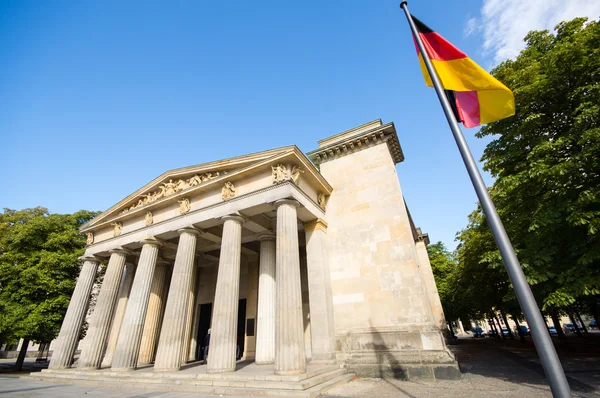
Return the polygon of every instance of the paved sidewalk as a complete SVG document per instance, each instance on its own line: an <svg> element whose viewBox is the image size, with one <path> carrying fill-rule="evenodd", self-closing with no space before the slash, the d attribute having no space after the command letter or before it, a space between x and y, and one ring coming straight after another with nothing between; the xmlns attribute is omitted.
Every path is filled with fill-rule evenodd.
<svg viewBox="0 0 600 398"><path fill-rule="evenodd" d="M328 397L354 397L377 398L471 397L552 397L544 375L531 340L524 344L517 341L498 341L491 339L464 339L451 348L460 362L463 379L458 381L408 381L369 379L359 379L329 391ZM210 397L205 395L191 393L150 391L146 390L101 388L71 385L64 385L18 379L16 374L0 374L0 397L24 397L65 398L89 396L98 397L148 398L152 397L165 398ZM558 352L576 397L596 398L600 396L600 335L598 339L570 339L567 345L558 346ZM8 369L10 361L0 359L0 368ZM36 365L32 363L25 363L28 367Z"/></svg>
<svg viewBox="0 0 600 398"><path fill-rule="evenodd" d="M22 380L15 376L4 376L0 375L0 397L9 397L28 398L32 397L41 398L77 398L86 397L119 398L212 398L216 396L193 393L154 391L150 391L139 389L124 389L102 388L72 385L65 385L35 381ZM237 398L234 396L227 396L233 398Z"/></svg>
<svg viewBox="0 0 600 398"><path fill-rule="evenodd" d="M408 381L369 379L360 379L328 391L328 396L381 398L402 397L418 398L429 397L552 397L552 396L531 339L524 344L517 340L500 341L493 339L477 339L469 338L460 340L458 345L450 346L460 363L463 379L459 381ZM600 336L591 336L581 340L573 336L569 337L567 345L558 345L557 349L575 397L600 397Z"/></svg>

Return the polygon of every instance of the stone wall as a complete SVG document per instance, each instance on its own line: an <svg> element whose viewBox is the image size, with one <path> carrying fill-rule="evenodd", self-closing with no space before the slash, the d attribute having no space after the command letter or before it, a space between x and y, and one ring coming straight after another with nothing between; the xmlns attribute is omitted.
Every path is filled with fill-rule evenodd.
<svg viewBox="0 0 600 398"><path fill-rule="evenodd" d="M455 376L459 374L454 357L446 347L440 329L436 326L421 274L413 235L394 163L385 141L361 150L347 153L320 164L322 174L334 188L327 204L327 231L336 334L337 358L361 376L423 377L437 377L449 372Z"/></svg>

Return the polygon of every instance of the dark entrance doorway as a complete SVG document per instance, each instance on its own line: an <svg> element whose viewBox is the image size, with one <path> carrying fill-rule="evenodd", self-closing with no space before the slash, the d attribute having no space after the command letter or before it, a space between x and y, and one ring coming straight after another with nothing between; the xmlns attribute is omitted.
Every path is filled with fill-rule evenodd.
<svg viewBox="0 0 600 398"><path fill-rule="evenodd" d="M197 340L198 341L195 358L202 360L206 360L205 355L205 342L211 323L213 303L200 304L200 311ZM246 299L239 300L237 334L237 344L239 347L236 354L238 360L243 354L245 345L245 339Z"/></svg>
<svg viewBox="0 0 600 398"><path fill-rule="evenodd" d="M205 360L205 349L204 351L206 337L210 326L211 317L212 313L212 302L207 304L200 304L200 310L199 323L197 341L198 341L196 353L195 357L201 360Z"/></svg>

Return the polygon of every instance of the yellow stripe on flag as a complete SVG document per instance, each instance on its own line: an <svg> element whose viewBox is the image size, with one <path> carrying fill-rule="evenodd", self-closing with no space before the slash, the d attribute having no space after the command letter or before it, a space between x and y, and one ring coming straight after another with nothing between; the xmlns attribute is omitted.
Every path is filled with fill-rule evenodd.
<svg viewBox="0 0 600 398"><path fill-rule="evenodd" d="M449 90L461 92L476 91L478 96L480 111L480 123L483 124L502 119L515 114L514 97L512 91L469 58L463 58L445 61L437 60L431 60L445 90ZM433 84L427 71L421 54L419 54L419 60L421 68L425 81L428 86L433 87Z"/></svg>

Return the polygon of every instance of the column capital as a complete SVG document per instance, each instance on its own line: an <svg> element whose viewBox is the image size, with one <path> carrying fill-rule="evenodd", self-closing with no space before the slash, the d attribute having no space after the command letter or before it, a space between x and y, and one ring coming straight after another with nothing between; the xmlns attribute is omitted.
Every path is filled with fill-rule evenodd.
<svg viewBox="0 0 600 398"><path fill-rule="evenodd" d="M128 250L121 247L117 247L117 248L109 250L110 255L111 254L115 253L117 254L121 254L127 256L132 254L132 252Z"/></svg>
<svg viewBox="0 0 600 398"><path fill-rule="evenodd" d="M304 223L304 230L310 232L317 230L321 230L324 232L328 231L327 230L328 224L323 220L319 218L318 219Z"/></svg>
<svg viewBox="0 0 600 398"><path fill-rule="evenodd" d="M82 262L94 262L99 263L103 261L103 260L100 259L94 256L87 255L89 256L84 255L77 258Z"/></svg>
<svg viewBox="0 0 600 398"><path fill-rule="evenodd" d="M203 233L199 230L194 227L190 226L189 227L185 227L177 230L177 231L180 235L184 233L188 233L194 235L198 237L199 236Z"/></svg>
<svg viewBox="0 0 600 398"><path fill-rule="evenodd" d="M277 208L280 206L284 204L287 204L293 206L297 208L300 207L300 203L294 199L288 198L284 199L281 199L274 202L273 205Z"/></svg>
<svg viewBox="0 0 600 398"><path fill-rule="evenodd" d="M239 214L234 214L236 213L232 214L231 214L221 217L221 221L224 223L226 221L231 220L235 221L240 224L242 224L246 221L244 217L243 217Z"/></svg>
<svg viewBox="0 0 600 398"><path fill-rule="evenodd" d="M154 237L150 237L140 240L140 244L141 243L145 245L153 245L159 247L163 246L163 245L162 241L159 240Z"/></svg>
<svg viewBox="0 0 600 398"><path fill-rule="evenodd" d="M274 241L276 237L274 233L270 231L266 231L268 232L259 233L257 237L259 241Z"/></svg>

